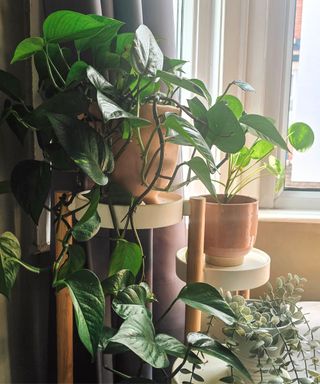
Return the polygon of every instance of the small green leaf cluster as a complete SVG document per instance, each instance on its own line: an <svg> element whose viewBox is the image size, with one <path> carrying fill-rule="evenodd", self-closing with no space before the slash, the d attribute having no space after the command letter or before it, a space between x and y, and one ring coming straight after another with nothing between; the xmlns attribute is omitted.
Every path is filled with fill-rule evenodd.
<svg viewBox="0 0 320 384"><path fill-rule="evenodd" d="M260 372L261 382L273 382L290 383L294 381L303 382L317 383L316 375L318 368L319 359L316 353L320 346L320 342L316 337L316 333L319 327L311 328L306 317L299 304L306 279L290 273L285 277L281 276L276 279L274 286L268 283L266 293L258 300L245 300L241 295L231 295L228 291L224 296L237 317L237 321L230 326L223 327L223 332L226 337L226 344L239 356L240 360L250 358L256 362L255 367L256 372Z"/></svg>

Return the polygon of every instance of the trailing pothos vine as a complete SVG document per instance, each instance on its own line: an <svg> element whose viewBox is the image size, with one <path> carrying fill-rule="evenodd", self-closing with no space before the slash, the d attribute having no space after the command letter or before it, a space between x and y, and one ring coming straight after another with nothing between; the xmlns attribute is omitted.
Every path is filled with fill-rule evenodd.
<svg viewBox="0 0 320 384"><path fill-rule="evenodd" d="M190 361L200 364L202 360L193 353L199 351L230 361L243 377L250 378L247 371L233 353L206 335L198 334L189 335L187 347L169 335L156 335L147 303L155 299L144 279L143 264L144 256L138 234L134 226L134 212L152 190L173 191L199 178L212 196L217 197L215 177L223 163L231 161L242 169L248 162L248 152L244 159L246 137L250 133L256 136L254 151L250 149L250 158L263 159L277 146L287 151L287 145L271 121L263 116L246 113L239 99L226 93L231 86L238 86L244 91L254 91L250 85L241 81L233 81L222 96L214 102L202 80L182 78L184 60L165 58L150 30L142 24L134 33L121 33L122 22L97 15L86 15L70 11L58 11L47 17L43 24L43 36L29 37L19 43L14 53L12 63L32 58L39 78L39 94L43 101L39 104L29 105L25 102L20 81L10 73L0 70L0 90L7 96L1 117L22 145L27 135L34 137L44 156L39 160L29 159L19 162L12 171L10 180L0 182L0 193L12 193L19 204L37 225L43 209L50 210L56 230L63 224L67 229L64 237L55 241L61 242L61 251L56 260L48 268L52 273L52 285L55 290L68 287L73 302L80 339L93 357L99 347L110 354L129 349L155 368L165 369L168 364L167 355L181 357L183 362ZM91 239L100 229L99 200L107 203L117 234L116 245L112 254L107 279L101 282L94 273L84 268L86 256L80 244ZM232 325L235 318L234 313L215 288L203 283L188 284L175 299L187 302L189 306L217 315ZM11 232L4 232L0 238L0 292L9 296L20 266L38 274L41 270L22 261L19 241ZM85 195L87 201L81 208L71 209L75 194L64 194L57 202L48 204L47 200L52 187L52 172L63 172L75 177L85 175L89 181L90 189ZM119 159L124 159L131 143L137 143L140 149L140 181L143 191L135 195L113 180ZM164 174L165 148L168 143L192 147L192 157L176 165L171 175ZM124 321L119 330L103 327L105 295L112 295L112 308ZM128 206L124 229L120 230L114 210L114 204L124 204ZM193 94L186 105L182 105L174 98L180 88ZM291 140L298 149L304 149L311 143L312 131L304 126L305 135L310 139L307 143ZM158 105L172 105L178 107L178 113L159 114ZM151 105L153 118L150 122L140 115L141 107ZM188 167L187 179L176 184L176 176L181 167ZM128 242L125 237L128 228L133 228L136 242ZM221 160L217 164L211 152L214 147L222 152ZM150 156L150 145L154 137L159 141L158 149ZM301 125L297 125L290 138L301 138ZM142 141L142 130L149 129L154 126L147 141ZM283 171L278 163L271 170L278 177ZM168 382L175 373L165 373L163 381ZM135 344L128 336L134 334L139 342ZM165 187L159 187L158 183L161 179L166 181ZM79 220L68 220L76 214ZM157 170L151 174L153 165ZM116 142L121 146L115 150Z"/></svg>

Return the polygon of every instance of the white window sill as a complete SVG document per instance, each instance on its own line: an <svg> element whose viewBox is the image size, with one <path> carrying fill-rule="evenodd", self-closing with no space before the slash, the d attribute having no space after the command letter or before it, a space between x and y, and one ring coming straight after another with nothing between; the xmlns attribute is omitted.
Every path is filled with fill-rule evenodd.
<svg viewBox="0 0 320 384"><path fill-rule="evenodd" d="M259 222L278 222L299 223L309 223L320 224L320 210L298 210L276 209L259 209Z"/></svg>

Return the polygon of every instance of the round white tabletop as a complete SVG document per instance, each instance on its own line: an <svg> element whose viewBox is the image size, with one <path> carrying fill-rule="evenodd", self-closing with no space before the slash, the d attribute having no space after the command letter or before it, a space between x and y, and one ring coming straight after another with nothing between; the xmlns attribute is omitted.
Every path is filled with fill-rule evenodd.
<svg viewBox="0 0 320 384"><path fill-rule="evenodd" d="M136 229L147 229L165 227L179 223L183 217L183 198L179 195L175 193L165 193L159 192L159 204L140 204L137 208L133 217L134 223ZM114 228L109 208L107 204L98 204L98 213L101 219L101 227L110 229ZM125 224L124 218L126 217L129 207L127 206L113 205L119 228L119 229L123 229ZM89 200L84 196L87 191L77 194L69 209L72 210L77 209L85 205ZM86 210L86 209L76 212L76 219L78 220L82 217ZM131 227L129 224L129 230Z"/></svg>
<svg viewBox="0 0 320 384"><path fill-rule="evenodd" d="M196 370L195 373L201 376L204 380L204 384L211 384L224 383L220 379L230 375L230 369L226 363L216 358L211 356L205 355L206 363L203 365L201 370ZM172 379L171 384L181 384L184 382L189 382L190 380L191 374L185 374L180 372ZM182 361L181 359L177 359L174 363L172 370L173 372L177 368ZM191 371L192 371L192 364L187 362L183 367ZM194 379L193 382L197 382Z"/></svg>
<svg viewBox="0 0 320 384"><path fill-rule="evenodd" d="M258 249L254 248L245 256L243 265L232 267L220 267L208 264L205 264L204 271L204 281L214 285L214 286L223 288L225 290L235 291L236 290L247 290L259 287L267 282L270 276L270 259L269 255ZM187 265L187 249L186 247L179 250L176 255L176 274L181 280L186 281Z"/></svg>

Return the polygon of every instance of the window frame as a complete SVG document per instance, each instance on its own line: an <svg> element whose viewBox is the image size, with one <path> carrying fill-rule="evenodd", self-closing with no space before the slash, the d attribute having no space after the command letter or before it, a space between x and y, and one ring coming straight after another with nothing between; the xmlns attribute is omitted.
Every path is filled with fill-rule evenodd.
<svg viewBox="0 0 320 384"><path fill-rule="evenodd" d="M236 78L244 80L253 85L256 90L255 94L245 94L240 97L246 109L274 118L282 136L287 136L291 78L291 66L295 17L295 1L289 0L236 0L232 2L225 0L224 41L223 85L225 85ZM275 193L275 179L266 173L258 181L253 183L242 192L259 198L260 208L295 209L311 210L320 209L320 191L292 190L285 190ZM277 150L275 154L284 166L285 164L285 152ZM234 94L239 97L239 91ZM228 37L231 31L232 38ZM278 68L277 72L273 68Z"/></svg>

